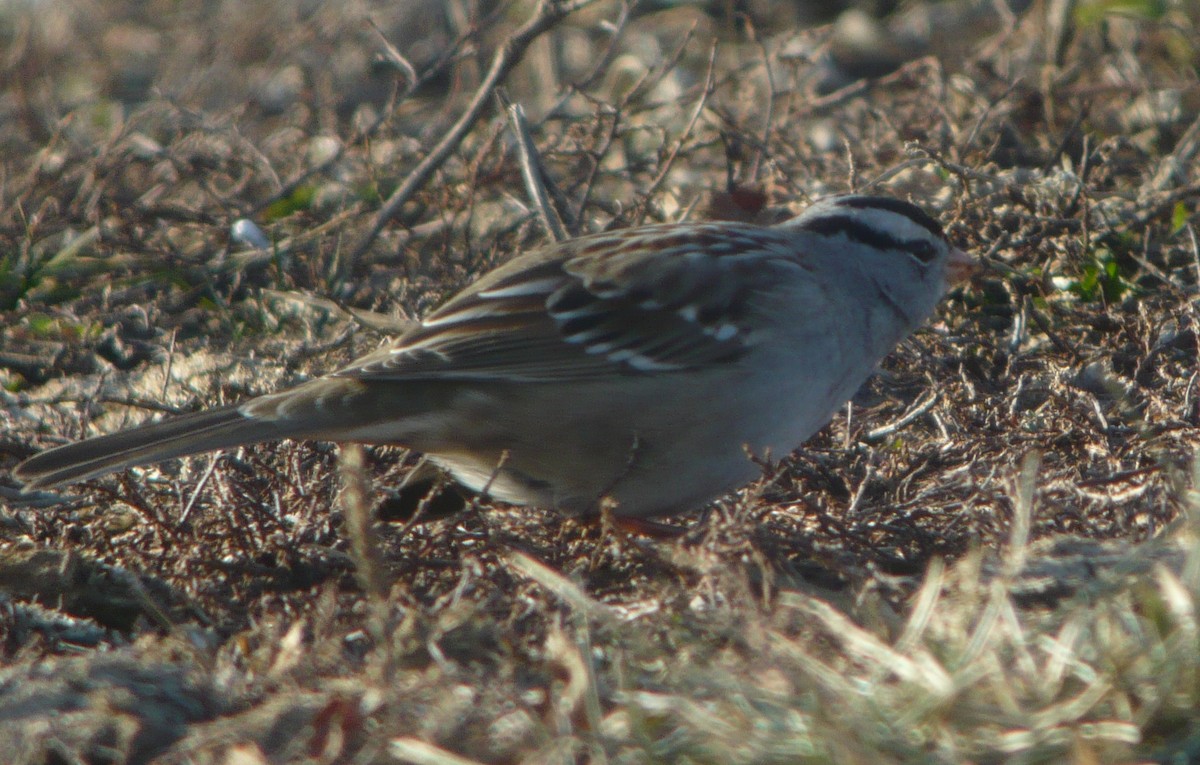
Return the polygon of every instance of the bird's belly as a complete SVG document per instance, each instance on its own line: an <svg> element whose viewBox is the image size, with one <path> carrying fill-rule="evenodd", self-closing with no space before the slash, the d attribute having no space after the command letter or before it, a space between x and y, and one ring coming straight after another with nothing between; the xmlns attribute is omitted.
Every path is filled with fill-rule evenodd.
<svg viewBox="0 0 1200 765"><path fill-rule="evenodd" d="M643 398L597 394L580 388L570 398L557 401L538 396L538 412L516 411L522 398L491 402L479 398L470 431L487 437L467 448L450 448L446 442L425 450L468 488L509 503L547 507L569 514L593 512L609 499L616 514L641 517L668 514L698 507L759 476L761 469L755 460L784 458L822 426L839 402L832 401L841 391L813 389L806 381L774 377L755 380L731 380L729 385L690 386L686 378L673 381L674 389L654 391ZM543 425L534 437L517 424L526 422L537 416ZM580 413L578 400L606 401L608 406Z"/></svg>

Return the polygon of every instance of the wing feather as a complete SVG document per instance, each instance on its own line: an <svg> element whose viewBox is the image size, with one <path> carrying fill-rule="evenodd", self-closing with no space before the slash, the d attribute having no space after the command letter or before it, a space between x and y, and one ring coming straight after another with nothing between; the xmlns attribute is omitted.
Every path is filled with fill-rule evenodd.
<svg viewBox="0 0 1200 765"><path fill-rule="evenodd" d="M682 371L705 365L735 362L755 340L743 325L755 290L768 288L779 274L771 265L798 260L793 239L774 229L724 224L672 224L593 235L553 245L521 257L470 286L399 338L395 345L370 355L335 374L366 380L459 379L525 381L581 380L626 375Z"/></svg>

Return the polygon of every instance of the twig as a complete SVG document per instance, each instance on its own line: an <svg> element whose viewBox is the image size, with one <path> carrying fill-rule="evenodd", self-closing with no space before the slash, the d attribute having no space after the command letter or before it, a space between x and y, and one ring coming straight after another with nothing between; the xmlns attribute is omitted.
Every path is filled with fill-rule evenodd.
<svg viewBox="0 0 1200 765"><path fill-rule="evenodd" d="M286 198L309 179L326 171L342 160L347 148L362 144L377 133L380 128L390 120L397 105L405 101L422 86L431 81L462 56L463 38L455 42L450 49L414 78L410 76L411 63L406 67L407 60L384 38L383 42L387 58L399 67L409 79L402 92L393 93L385 107L373 121L343 144L329 157L318 165L305 169L281 185L280 189L246 212L250 216L256 215L278 200ZM370 20L371 25L384 37L375 22Z"/></svg>
<svg viewBox="0 0 1200 765"><path fill-rule="evenodd" d="M1054 167L1058 165L1062 156L1067 150L1071 142L1079 132L1080 128L1090 113L1090 103L1085 102L1061 137L1055 150L1041 168L1043 173L1049 173Z"/></svg>
<svg viewBox="0 0 1200 765"><path fill-rule="evenodd" d="M1176 143L1174 151L1159 163L1151 182L1151 187L1157 191L1165 191L1170 189L1186 176L1185 170L1192 162L1194 156L1200 148L1200 116L1198 116L1183 133Z"/></svg>
<svg viewBox="0 0 1200 765"><path fill-rule="evenodd" d="M970 131L960 146L960 156L965 154L978 136L982 128L997 106L1016 91L1017 87L1024 84L1024 79L1016 76L1003 93L993 100L988 101L979 115L973 123Z"/></svg>
<svg viewBox="0 0 1200 765"><path fill-rule="evenodd" d="M617 134L618 128L621 122L621 113L619 109L613 109L610 113L612 117L612 121L599 142L599 147L585 153L592 160L587 175L582 184L583 191L573 217L578 226L578 220L584 216L600 169L604 158L608 153ZM576 228L572 233L577 235L581 232ZM601 124L603 120L597 120L597 124Z"/></svg>
<svg viewBox="0 0 1200 765"><path fill-rule="evenodd" d="M863 440L869 443L875 443L881 441L919 418L933 408L938 399L938 393L934 390L929 390L923 400L919 401L911 409L898 419L888 424L869 431L863 436Z"/></svg>
<svg viewBox="0 0 1200 765"><path fill-rule="evenodd" d="M630 2L622 2L616 22L612 22L609 43L605 50L600 56L592 70L580 80L572 84L571 90L584 91L589 89L598 82L611 70L611 65L619 51L619 43L626 28L630 17Z"/></svg>
<svg viewBox="0 0 1200 765"><path fill-rule="evenodd" d="M218 457L215 456L209 459L209 464L204 474L191 493L176 523L181 526L186 523L205 486L211 478L215 471L219 461Z"/></svg>
<svg viewBox="0 0 1200 765"><path fill-rule="evenodd" d="M427 513L434 499L451 483L444 470L435 466L424 455L400 485L402 489L415 476L429 468L433 469L434 475L431 487L419 501L413 513L394 536L399 539L407 539L412 530Z"/></svg>
<svg viewBox="0 0 1200 765"><path fill-rule="evenodd" d="M333 298L322 298L302 292L277 290L265 288L260 293L263 300L296 304L310 309L345 318L361 328L387 335L400 335L414 327L418 323L407 316L395 316L356 308Z"/></svg>
<svg viewBox="0 0 1200 765"><path fill-rule="evenodd" d="M684 144L691 135L707 104L709 98L714 91L715 83L714 75L716 62L717 46L714 42L710 52L708 67L703 90L684 130L672 146L662 163L658 173L645 191L639 204L640 208L636 223L640 225L644 220L646 209L650 200L665 180Z"/></svg>
<svg viewBox="0 0 1200 765"><path fill-rule="evenodd" d="M566 3L553 0L542 0L534 16L504 42L496 52L490 68L465 111L444 137L409 174L382 207L366 237L354 250L351 260L356 260L366 252L390 220L395 217L403 206L447 159L483 113L494 90L508 75L521 59L531 43L571 13L591 3L594 0L572 0Z"/></svg>
<svg viewBox="0 0 1200 765"><path fill-rule="evenodd" d="M89 407L96 404L112 404L141 409L171 415L178 415L186 413L187 409L168 405L157 401L127 397L104 395L98 394L82 396L76 395L63 395L41 398L29 398L21 403L33 406L60 406L66 404L84 404ZM86 433L80 432L81 437Z"/></svg>
<svg viewBox="0 0 1200 765"><path fill-rule="evenodd" d="M161 399L166 400L169 389L174 362L176 346L177 334L178 330L176 328L171 331L168 345L167 354L167 364L164 375L162 390L160 394Z"/></svg>
<svg viewBox="0 0 1200 765"><path fill-rule="evenodd" d="M403 72L408 81L409 90L419 81L419 77L414 67L387 38L386 34L380 28L374 19L368 18L368 23L377 34L386 56L393 63Z"/></svg>
<svg viewBox="0 0 1200 765"><path fill-rule="evenodd" d="M478 761L469 759L416 738L408 737L400 737L390 740L388 752L394 759L414 765L482 765Z"/></svg>
<svg viewBox="0 0 1200 765"><path fill-rule="evenodd" d="M1030 537L1032 525L1037 476L1041 463L1041 453L1035 450L1028 453L1024 456L1019 474L1016 478L1009 543L1004 555L1004 575L1010 579L1015 578L1023 569L1028 558Z"/></svg>
<svg viewBox="0 0 1200 765"><path fill-rule="evenodd" d="M546 232L557 242L565 241L569 236L559 212L555 209L547 189L548 180L535 144L530 132L523 108L519 103L510 103L503 90L496 90L496 97L507 113L509 124L516 142L519 163L527 194Z"/></svg>
<svg viewBox="0 0 1200 765"><path fill-rule="evenodd" d="M763 134L761 138L761 144L756 153L749 172L746 177L749 183L756 183L759 179L760 168L769 146L774 119L776 85L771 65L771 59L766 45L756 38L756 43L763 60L763 66L767 87L767 99L765 108Z"/></svg>
<svg viewBox="0 0 1200 765"><path fill-rule="evenodd" d="M383 562L372 527L369 500L371 489L366 470L365 450L359 443L342 444L339 463L343 486L341 503L357 577L364 591L374 603L381 603L387 595L387 585L383 573Z"/></svg>
<svg viewBox="0 0 1200 765"><path fill-rule="evenodd" d="M930 55L907 62L891 74L874 80L866 79L856 81L823 96L807 99L800 108L796 116L807 116L832 109L858 97L875 88L885 88L897 82L902 82L916 71L930 66L934 60Z"/></svg>
<svg viewBox="0 0 1200 765"><path fill-rule="evenodd" d="M1081 363L1082 357L1078 351L1066 343L1050 325L1046 319L1034 307L1031 299L1026 295L1026 307L1029 315L1060 352L1070 355L1074 363Z"/></svg>
<svg viewBox="0 0 1200 765"><path fill-rule="evenodd" d="M638 83L625 94L622 100L622 105L631 102L637 93L651 93L680 62L685 52L695 36L698 22L693 22L680 38L678 43L669 55L663 57L661 65L655 69L652 76L642 77ZM705 87L713 87L707 83Z"/></svg>

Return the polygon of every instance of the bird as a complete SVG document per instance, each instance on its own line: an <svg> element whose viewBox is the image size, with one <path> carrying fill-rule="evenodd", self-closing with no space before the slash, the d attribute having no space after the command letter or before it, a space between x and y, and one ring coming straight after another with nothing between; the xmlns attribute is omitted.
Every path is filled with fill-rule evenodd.
<svg viewBox="0 0 1200 765"><path fill-rule="evenodd" d="M968 280L978 261L950 243L940 223L916 204L895 197L852 193L818 199L789 220L768 226L716 221L654 224L595 233L542 246L486 273L385 345L337 370L278 392L52 448L19 463L13 475L30 490L81 482L129 467L285 438L402 446L423 453L465 487L505 503L547 508L568 516L608 512L619 518L646 519L704 506L762 475L761 459L785 458L828 422L892 350L930 317L949 287Z"/></svg>

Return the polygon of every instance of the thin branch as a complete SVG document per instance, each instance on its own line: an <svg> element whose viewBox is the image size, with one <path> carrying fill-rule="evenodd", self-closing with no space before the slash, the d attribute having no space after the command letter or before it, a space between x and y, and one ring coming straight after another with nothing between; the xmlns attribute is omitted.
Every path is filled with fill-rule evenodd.
<svg viewBox="0 0 1200 765"><path fill-rule="evenodd" d="M578 222L585 215L596 180L602 165L603 160L609 151L616 136L621 120L621 112L619 108L606 112L612 116L611 122L598 143L598 147L586 152L591 162L587 175L582 184L583 191L574 216L572 216L576 226L572 231L574 235L579 235ZM603 120L598 119L596 124L602 124Z"/></svg>
<svg viewBox="0 0 1200 765"><path fill-rule="evenodd" d="M568 2L553 0L542 0L535 15L502 44L496 52L490 68L465 111L442 139L405 179L384 204L366 237L355 249L351 259L356 260L366 252L390 220L395 217L403 206L425 183L453 152L484 111L494 90L511 72L520 61L533 41L552 28L566 16L594 1L592 0L572 0Z"/></svg>
<svg viewBox="0 0 1200 765"><path fill-rule="evenodd" d="M327 171L343 159L347 148L360 145L375 135L392 117L397 105L403 103L421 87L432 80L462 57L461 51L465 38L455 42L452 48L414 77L410 63L384 38L385 56L400 69L408 81L402 89L397 88L389 98L386 105L372 122L340 145L334 153L323 161L300 172L287 181L274 193L246 212L248 216L257 215L278 200L286 198L312 178ZM370 21L371 26L383 36L374 21Z"/></svg>
<svg viewBox="0 0 1200 765"><path fill-rule="evenodd" d="M715 88L715 81L714 76L717 52L717 46L715 42L711 48L704 88L685 128L671 148L663 162L658 173L644 193L639 204L640 210L636 220L639 225L644 222L645 212L650 200L665 180L685 142L689 139Z"/></svg>
<svg viewBox="0 0 1200 765"><path fill-rule="evenodd" d="M372 18L368 18L368 22L379 38L385 54L389 60L401 70L406 78L410 89L416 85L420 79L415 68L409 61L388 39L386 35Z"/></svg>
<svg viewBox="0 0 1200 765"><path fill-rule="evenodd" d="M523 108L520 104L510 103L507 97L501 89L496 91L497 98L507 113L508 121L516 142L519 163L527 194L544 228L554 241L561 242L569 237L560 213L553 204L547 187L549 182L527 122Z"/></svg>
<svg viewBox="0 0 1200 765"><path fill-rule="evenodd" d="M365 450L361 444L348 443L341 446L339 465L342 482L340 501L357 577L362 588L373 602L378 603L386 598L388 588L381 554L373 528L370 507L371 485L367 474Z"/></svg>
<svg viewBox="0 0 1200 765"><path fill-rule="evenodd" d="M890 423L866 432L862 438L868 443L877 443L884 440L913 422L932 409L939 399L936 391L931 390L903 415L898 419Z"/></svg>
<svg viewBox="0 0 1200 765"><path fill-rule="evenodd" d="M745 177L748 183L753 184L758 182L760 170L770 144L771 134L774 121L776 86L774 75L772 70L770 54L765 44L756 39L756 43L763 60L763 66L767 87L767 99L765 108L763 132L760 146L756 152L750 171Z"/></svg>

